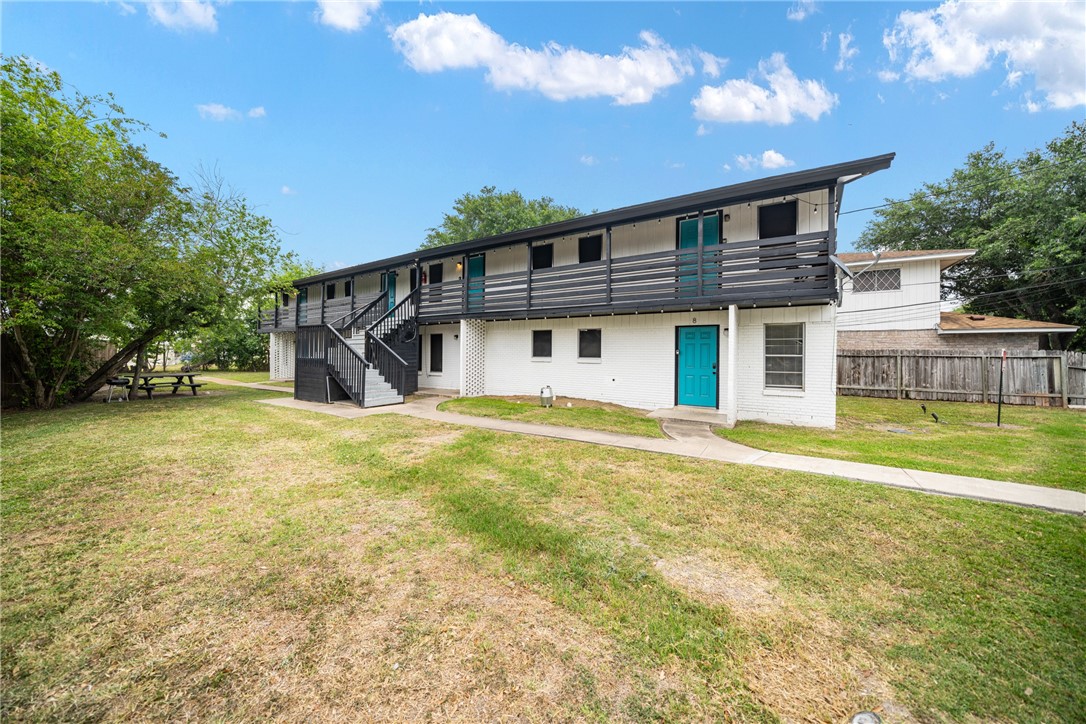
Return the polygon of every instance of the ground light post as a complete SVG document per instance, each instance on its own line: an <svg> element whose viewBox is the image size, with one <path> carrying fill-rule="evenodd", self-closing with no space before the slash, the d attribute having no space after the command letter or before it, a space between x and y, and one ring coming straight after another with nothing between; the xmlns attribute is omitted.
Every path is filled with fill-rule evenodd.
<svg viewBox="0 0 1086 724"><path fill-rule="evenodd" d="M997 427L1001 427L1001 413L1003 398L1003 388L1004 370L1006 363L1006 349L1003 349L1001 353L1001 357L998 387L997 418Z"/></svg>

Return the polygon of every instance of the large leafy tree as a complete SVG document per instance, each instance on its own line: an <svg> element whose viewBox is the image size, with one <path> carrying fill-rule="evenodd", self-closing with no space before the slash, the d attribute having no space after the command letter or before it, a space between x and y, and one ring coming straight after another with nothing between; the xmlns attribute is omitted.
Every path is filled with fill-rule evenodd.
<svg viewBox="0 0 1086 724"><path fill-rule="evenodd" d="M945 299L963 299L967 312L1066 323L1086 328L1086 125L1075 121L1063 134L1021 158L1009 159L991 144L968 156L964 165L942 181L925 184L905 200L888 200L858 239L857 247L867 250L977 248L976 256L948 270L942 292ZM1070 341L1071 348L1086 348L1086 329L1081 329Z"/></svg>
<svg viewBox="0 0 1086 724"><path fill-rule="evenodd" d="M556 204L552 198L527 199L518 191L501 192L492 186L485 186L478 194L467 192L455 201L452 212L443 214L442 224L429 230L421 248L431 248L490 236L565 220L582 215L577 208Z"/></svg>
<svg viewBox="0 0 1086 724"><path fill-rule="evenodd" d="M129 118L111 96L88 96L66 87L59 76L19 57L3 59L0 78L3 143L0 149L0 218L3 236L0 306L6 360L32 405L47 408L64 399L85 399L135 355L139 367L144 349L157 338L215 322L256 288L262 291L280 258L278 239L269 221L252 212L243 199L223 194L205 177L194 190L184 188L169 170L152 160L134 138L147 127ZM95 369L88 366L87 348L108 341L116 343L118 353Z"/></svg>

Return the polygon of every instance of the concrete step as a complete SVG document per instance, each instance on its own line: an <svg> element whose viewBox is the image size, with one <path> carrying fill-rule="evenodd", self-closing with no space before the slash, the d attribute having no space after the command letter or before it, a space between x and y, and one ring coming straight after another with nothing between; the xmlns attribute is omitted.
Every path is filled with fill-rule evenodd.
<svg viewBox="0 0 1086 724"><path fill-rule="evenodd" d="M393 395L374 397L367 395L364 399L364 406L365 408L384 406L404 403L404 398L400 395Z"/></svg>

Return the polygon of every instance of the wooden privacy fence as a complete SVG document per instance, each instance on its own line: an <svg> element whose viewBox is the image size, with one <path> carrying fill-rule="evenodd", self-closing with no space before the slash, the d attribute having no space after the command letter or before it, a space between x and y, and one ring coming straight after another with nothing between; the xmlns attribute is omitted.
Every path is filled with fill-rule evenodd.
<svg viewBox="0 0 1086 724"><path fill-rule="evenodd" d="M1000 357L998 353L987 353L934 350L840 350L837 359L837 393L844 395L906 399L981 402L997 402L999 389ZM1039 351L1008 351L1003 383L1003 401L1008 404L1051 406L1086 405L1086 354L1077 352Z"/></svg>

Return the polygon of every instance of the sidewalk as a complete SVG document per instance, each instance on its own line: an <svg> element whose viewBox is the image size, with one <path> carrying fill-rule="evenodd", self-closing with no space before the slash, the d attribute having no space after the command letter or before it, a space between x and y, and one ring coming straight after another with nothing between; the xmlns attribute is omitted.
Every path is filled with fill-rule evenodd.
<svg viewBox="0 0 1086 724"><path fill-rule="evenodd" d="M261 400L265 404L304 410L353 419L378 414L402 414L433 421L500 431L739 464L835 476L848 479L910 489L927 493L1005 503L1079 515L1086 514L1086 494L1080 492L955 475L797 455L761 451L723 439L713 433L708 423L663 420L663 429L670 439L650 438L592 430L545 425L443 412L436 409L445 398L429 397L401 405L364 409L351 405L314 403L285 398Z"/></svg>

